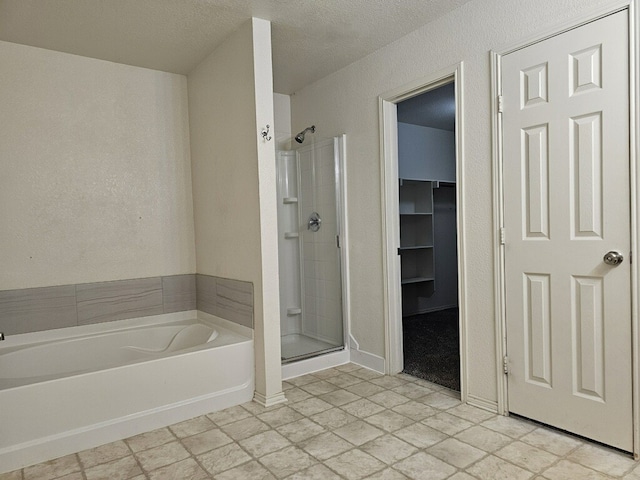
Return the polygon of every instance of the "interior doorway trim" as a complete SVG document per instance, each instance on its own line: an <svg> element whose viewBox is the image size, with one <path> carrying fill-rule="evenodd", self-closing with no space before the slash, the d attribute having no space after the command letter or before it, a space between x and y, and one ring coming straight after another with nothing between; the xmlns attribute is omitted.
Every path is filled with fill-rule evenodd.
<svg viewBox="0 0 640 480"><path fill-rule="evenodd" d="M640 38L636 30L640 24L640 11L635 4L635 0L617 0L605 7L594 10L545 32L491 52L491 81L492 153L493 159L492 178L494 205L493 209L494 229L494 267L495 291L494 302L496 314L496 358L498 413L508 415L508 400L507 377L504 373L503 359L506 353L505 257L500 233L504 223L504 208L502 166L502 152L503 144L501 116L499 112L498 98L502 90L501 79L501 64L503 56L620 11L629 10L629 54L630 160L631 252L639 252L640 200L638 193L640 182L640 172L637 163L640 153L640 139L638 129L638 115L640 111L640 87L638 83L640 76L638 55L640 51ZM634 458L638 460L640 452L640 350L639 311L640 288L639 277L640 269L637 261L631 264L631 326L632 360L633 450Z"/></svg>
<svg viewBox="0 0 640 480"><path fill-rule="evenodd" d="M385 373L394 374L403 371L403 357L401 287L400 261L398 253L399 225L399 203L397 131L397 103L448 83L454 82L455 100L455 118L456 190L456 215L458 266L458 285L460 352L461 362L460 366L461 400L467 403L467 355L465 275L464 195L463 118L463 63L460 62L431 75L383 94L379 96L380 142L381 159L382 203L381 207L383 227L383 268L385 343Z"/></svg>

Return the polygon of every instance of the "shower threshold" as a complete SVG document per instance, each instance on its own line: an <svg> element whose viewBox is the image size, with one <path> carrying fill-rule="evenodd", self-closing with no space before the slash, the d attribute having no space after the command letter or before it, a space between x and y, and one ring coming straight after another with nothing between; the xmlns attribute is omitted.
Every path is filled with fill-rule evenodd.
<svg viewBox="0 0 640 480"><path fill-rule="evenodd" d="M344 349L344 345L336 345L300 334L292 334L282 336L281 343L281 359L283 364L289 363L310 358L332 352L339 351Z"/></svg>

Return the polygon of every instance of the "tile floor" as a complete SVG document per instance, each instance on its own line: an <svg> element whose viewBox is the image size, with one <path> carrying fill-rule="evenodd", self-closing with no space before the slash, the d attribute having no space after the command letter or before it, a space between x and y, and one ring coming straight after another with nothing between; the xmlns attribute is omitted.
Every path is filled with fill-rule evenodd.
<svg viewBox="0 0 640 480"><path fill-rule="evenodd" d="M627 456L521 420L503 417L459 403L454 392L407 375L383 376L351 364L286 381L287 403L266 409L254 403L248 403L106 445L2 475L0 480L19 480L176 479L324 480L343 479L486 480L592 480L609 479L640 480L640 465Z"/></svg>

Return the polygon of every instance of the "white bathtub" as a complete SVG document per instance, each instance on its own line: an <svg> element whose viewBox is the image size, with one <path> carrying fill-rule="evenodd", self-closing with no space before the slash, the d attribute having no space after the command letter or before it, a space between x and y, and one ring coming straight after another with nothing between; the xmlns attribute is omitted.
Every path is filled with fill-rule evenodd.
<svg viewBox="0 0 640 480"><path fill-rule="evenodd" d="M107 323L10 336L0 344L0 473L79 451L252 400L254 388L254 356L250 330L200 312L191 311Z"/></svg>

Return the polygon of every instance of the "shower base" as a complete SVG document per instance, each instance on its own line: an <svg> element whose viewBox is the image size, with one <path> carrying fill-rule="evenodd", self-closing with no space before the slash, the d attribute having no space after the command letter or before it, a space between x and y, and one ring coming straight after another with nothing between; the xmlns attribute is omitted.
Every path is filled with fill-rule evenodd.
<svg viewBox="0 0 640 480"><path fill-rule="evenodd" d="M318 340L302 334L290 334L281 336L281 355L282 363L286 363L300 360L325 353L342 350L345 346L332 344L324 341Z"/></svg>

